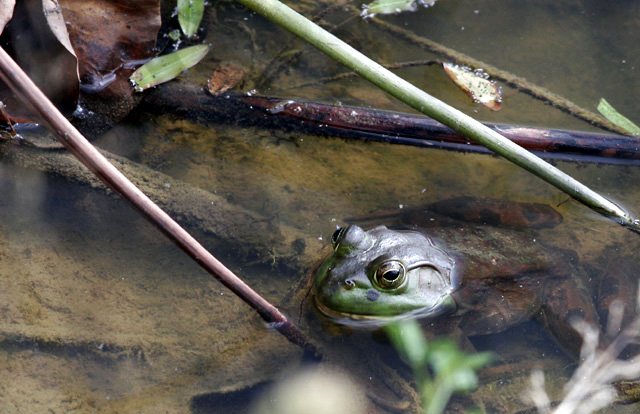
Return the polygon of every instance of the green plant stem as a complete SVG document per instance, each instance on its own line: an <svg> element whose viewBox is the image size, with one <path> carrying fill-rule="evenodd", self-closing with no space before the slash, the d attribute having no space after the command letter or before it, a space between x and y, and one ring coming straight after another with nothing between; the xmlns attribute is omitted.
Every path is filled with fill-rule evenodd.
<svg viewBox="0 0 640 414"><path fill-rule="evenodd" d="M377 86L415 109L461 133L530 172L538 176L587 206L634 229L640 229L638 223L626 211L566 174L465 114L431 96L365 56L338 38L313 23L292 9L277 0L237 0L241 3L291 32L354 71Z"/></svg>
<svg viewBox="0 0 640 414"><path fill-rule="evenodd" d="M442 414L444 411L453 393L452 388L446 384L446 381L436 380L432 383L423 385L423 405L425 414Z"/></svg>

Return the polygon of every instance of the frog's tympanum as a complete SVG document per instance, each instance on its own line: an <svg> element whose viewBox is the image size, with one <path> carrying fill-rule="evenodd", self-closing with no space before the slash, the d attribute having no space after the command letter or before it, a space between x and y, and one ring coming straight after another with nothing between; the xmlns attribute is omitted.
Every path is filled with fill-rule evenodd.
<svg viewBox="0 0 640 414"><path fill-rule="evenodd" d="M444 333L458 326L466 336L496 333L533 318L541 322L546 330L571 353L577 355L582 340L568 322L575 316L597 323L598 317L587 290L583 285L575 253L558 248L547 248L530 233L514 230L515 224L508 229L482 224L469 224L432 212L442 205L432 209L406 212L399 217L401 224L413 226L399 230L393 230L384 226L375 227L367 231L356 225L340 228L332 239L333 251L317 269L314 286L314 303L320 311L341 324L356 325L371 325L402 318L422 318L434 333ZM539 205L521 216L540 220ZM549 208L551 221L559 222L558 215ZM489 215L483 213L478 216L483 224ZM524 207L516 203L510 209Z"/></svg>

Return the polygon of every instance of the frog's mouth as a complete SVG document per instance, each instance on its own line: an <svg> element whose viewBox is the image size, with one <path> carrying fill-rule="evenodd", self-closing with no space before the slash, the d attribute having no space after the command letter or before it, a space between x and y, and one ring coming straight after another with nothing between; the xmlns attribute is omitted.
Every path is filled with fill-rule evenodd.
<svg viewBox="0 0 640 414"><path fill-rule="evenodd" d="M315 306L322 314L331 319L336 323L348 326L382 326L394 322L411 319L424 319L433 320L445 315L455 312L457 309L457 305L453 297L449 294L444 294L436 303L430 307L425 307L402 313L397 315L385 316L340 312L329 308L318 300L318 297L314 295L314 300Z"/></svg>

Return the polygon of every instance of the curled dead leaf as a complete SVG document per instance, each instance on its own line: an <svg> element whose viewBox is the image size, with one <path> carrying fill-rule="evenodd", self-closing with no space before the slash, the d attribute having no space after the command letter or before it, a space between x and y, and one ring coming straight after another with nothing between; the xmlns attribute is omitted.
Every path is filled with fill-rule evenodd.
<svg viewBox="0 0 640 414"><path fill-rule="evenodd" d="M42 0L42 10L51 31L56 38L65 49L74 56L76 56L71 43L67 29L65 20L62 14L62 10L57 0Z"/></svg>
<svg viewBox="0 0 640 414"><path fill-rule="evenodd" d="M82 106L97 115L86 121L86 130L109 125L123 117L138 103L128 79L135 68L156 55L155 45L160 23L160 0L131 0L124 2L117 0L25 0L18 2L11 18L12 0L0 1L0 24L11 19L0 40L2 45L45 93L68 116L76 109L79 95ZM24 106L15 101L8 89L0 87L0 99L6 103L9 116L15 121L27 121L32 117Z"/></svg>
<svg viewBox="0 0 640 414"><path fill-rule="evenodd" d="M156 55L155 47L157 34L160 26L160 6L158 0L134 0L126 2L111 0L60 0L65 19L68 23L71 41L80 61L80 75L84 90L99 92L107 88L111 83L121 79L128 84L128 78L141 61L147 60ZM119 72L127 72L123 77Z"/></svg>
<svg viewBox="0 0 640 414"><path fill-rule="evenodd" d="M486 72L479 70L473 70L468 67L456 65L444 62L443 67L450 79L461 89L477 102L494 111L500 111L502 104L502 98L500 89L494 82L489 80Z"/></svg>
<svg viewBox="0 0 640 414"><path fill-rule="evenodd" d="M25 0L17 3L11 20L0 37L0 44L29 75L32 79L63 113L70 115L76 108L79 90L79 83L76 57L70 47L65 25L55 0ZM30 111L20 102L6 86L0 84L0 100L5 103L8 116L15 122L25 122L36 121Z"/></svg>
<svg viewBox="0 0 640 414"><path fill-rule="evenodd" d="M15 0L4 0L0 2L0 34L6 25L12 17L15 4Z"/></svg>
<svg viewBox="0 0 640 414"><path fill-rule="evenodd" d="M129 82L129 77L137 67L157 54L156 41L161 22L160 1L156 0L59 0L69 31L72 46L78 55L81 84L81 106L97 114L84 121L85 125L80 125L81 129L93 131L123 118L137 105L139 98L134 95L134 91Z"/></svg>

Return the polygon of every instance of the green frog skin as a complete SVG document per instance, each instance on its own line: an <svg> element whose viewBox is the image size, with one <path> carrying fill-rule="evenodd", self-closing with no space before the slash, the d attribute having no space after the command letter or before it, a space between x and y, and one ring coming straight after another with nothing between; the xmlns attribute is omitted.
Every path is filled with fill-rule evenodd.
<svg viewBox="0 0 640 414"><path fill-rule="evenodd" d="M455 312L457 305L450 294L460 286L462 265L457 259L441 248L429 237L416 231L393 231L382 225L366 232L358 226L350 226L338 230L333 237L334 252L322 264L316 273L315 286L315 304L322 312L346 324L363 325L412 317L426 317L433 318Z"/></svg>
<svg viewBox="0 0 640 414"><path fill-rule="evenodd" d="M333 250L316 270L313 286L313 297L316 308L337 323L352 326L380 326L390 321L408 318L419 318L425 328L436 334L450 334L453 327L468 337L499 332L534 318L572 355L578 355L582 337L572 328L571 319L579 317L593 323L600 323L589 293L582 280L583 273L575 253L555 247L548 248L529 233L508 228L499 228L493 225L471 224L425 210L404 216L410 223L400 217L394 224L405 226L403 230L393 230L384 226L375 227L369 230L353 225L339 229L332 238ZM423 220L415 227L416 217Z"/></svg>

